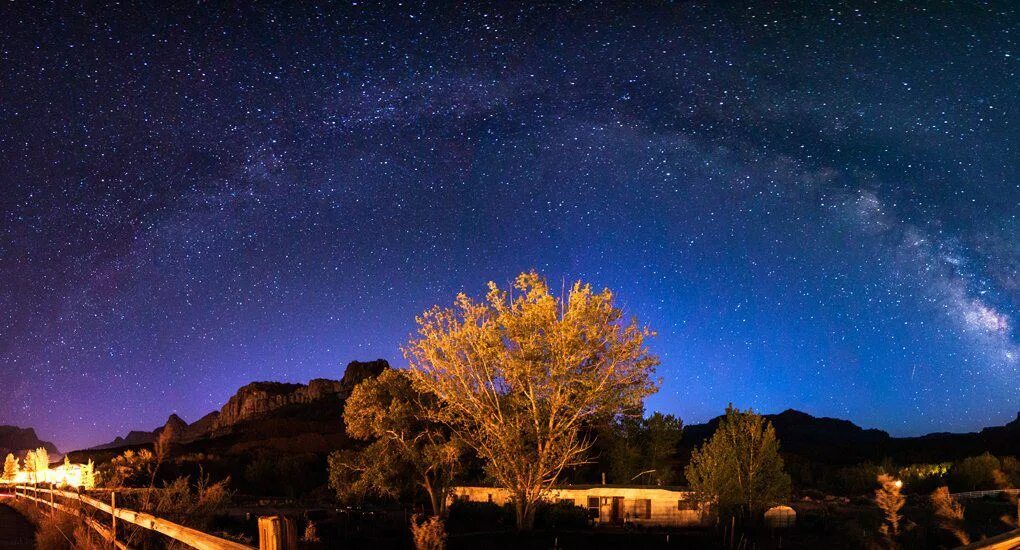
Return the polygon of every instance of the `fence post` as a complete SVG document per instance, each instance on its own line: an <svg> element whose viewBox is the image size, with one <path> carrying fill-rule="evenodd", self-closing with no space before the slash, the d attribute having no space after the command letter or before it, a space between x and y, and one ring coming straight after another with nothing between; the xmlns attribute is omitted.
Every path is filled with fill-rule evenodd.
<svg viewBox="0 0 1020 550"><path fill-rule="evenodd" d="M112 547L116 550L117 530L116 501L116 492L111 491L111 530L110 534Z"/></svg>
<svg viewBox="0 0 1020 550"><path fill-rule="evenodd" d="M51 485L49 494L50 496L50 513L51 517L53 515L55 510L54 501L54 496L53 487L51 483Z"/></svg>
<svg viewBox="0 0 1020 550"><path fill-rule="evenodd" d="M259 550L295 550L297 547L297 534L294 522L291 518L280 516L268 516L258 518L259 546Z"/></svg>

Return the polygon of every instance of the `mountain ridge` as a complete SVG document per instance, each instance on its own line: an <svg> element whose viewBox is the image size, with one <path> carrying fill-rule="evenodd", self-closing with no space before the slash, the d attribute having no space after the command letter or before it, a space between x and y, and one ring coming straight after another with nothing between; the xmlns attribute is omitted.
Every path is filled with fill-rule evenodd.
<svg viewBox="0 0 1020 550"><path fill-rule="evenodd" d="M50 456L51 460L58 460L62 456L54 443L39 439L33 427L23 428L11 425L0 425L0 456L6 456L9 452L19 458L23 458L27 452L41 447L46 449Z"/></svg>
<svg viewBox="0 0 1020 550"><path fill-rule="evenodd" d="M77 452L86 451L109 450L151 444L165 429L171 429L175 435L171 438L182 443L188 443L203 439L227 436L239 426L247 422L268 416L287 407L310 405L336 396L340 401L344 400L358 383L367 378L376 376L390 366L383 358L368 362L352 361L346 367L340 380L317 378L310 380L308 384L267 381L255 381L240 387L219 410L212 411L190 425L176 414L170 414L166 423L150 431L135 430L128 433L126 437L118 437L108 443L87 448Z"/></svg>
<svg viewBox="0 0 1020 550"><path fill-rule="evenodd" d="M1001 426L990 426L974 432L935 432L919 436L894 437L884 430L860 427L848 420L828 417L819 417L794 409L787 409L779 414L762 414L775 428L781 451L785 453L799 455L812 460L832 464L850 464L868 461L879 461L887 457L906 462L934 462L957 459L985 452L1004 455L1020 455L1020 411L1016 419ZM704 443L714 432L724 414L701 424L684 426L680 447L687 451Z"/></svg>

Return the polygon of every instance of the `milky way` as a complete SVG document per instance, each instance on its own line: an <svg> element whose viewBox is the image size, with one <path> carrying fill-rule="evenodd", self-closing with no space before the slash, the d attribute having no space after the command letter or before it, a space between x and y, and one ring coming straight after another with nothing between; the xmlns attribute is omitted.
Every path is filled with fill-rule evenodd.
<svg viewBox="0 0 1020 550"><path fill-rule="evenodd" d="M403 365L399 352L421 310L535 267L553 281L582 279L614 289L627 311L659 331L652 348L662 356L662 390L646 404L696 423L720 413L728 402L773 413L791 407L901 434L973 429L1010 420L1020 407L1020 179L1017 168L1017 12L1013 3L784 2L780 3L681 2L624 7L611 4L408 4L383 7L354 2L343 5L140 5L76 8L7 3L0 10L0 422L31 426L64 449L98 443L130 429L152 429L174 410L190 422L220 405L244 382L339 377L346 361L382 357Z"/></svg>

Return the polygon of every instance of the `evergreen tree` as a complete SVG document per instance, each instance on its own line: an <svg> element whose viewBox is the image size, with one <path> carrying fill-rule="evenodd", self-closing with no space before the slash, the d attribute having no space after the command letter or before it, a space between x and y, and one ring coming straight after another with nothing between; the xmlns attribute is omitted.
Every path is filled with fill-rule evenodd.
<svg viewBox="0 0 1020 550"><path fill-rule="evenodd" d="M83 488L87 490L94 489L96 486L97 482L94 462L90 458L87 463L82 466L81 475L81 483Z"/></svg>
<svg viewBox="0 0 1020 550"><path fill-rule="evenodd" d="M12 453L8 453L5 460L2 478L5 480L13 480L20 469L19 461Z"/></svg>
<svg viewBox="0 0 1020 550"><path fill-rule="evenodd" d="M37 462L34 450L29 450L26 454L23 463L23 470L29 475L29 482L35 483L36 479L36 468Z"/></svg>

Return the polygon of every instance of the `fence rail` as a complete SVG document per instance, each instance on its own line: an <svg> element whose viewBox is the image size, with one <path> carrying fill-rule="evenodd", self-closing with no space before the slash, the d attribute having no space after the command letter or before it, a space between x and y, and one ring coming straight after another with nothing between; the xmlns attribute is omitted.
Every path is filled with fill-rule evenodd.
<svg viewBox="0 0 1020 550"><path fill-rule="evenodd" d="M1002 494L1020 495L1020 489L998 489L994 490L974 491L956 493L952 493L953 497L958 499L979 498L990 496L995 496Z"/></svg>
<svg viewBox="0 0 1020 550"><path fill-rule="evenodd" d="M957 550L1013 550L1020 547L1020 529L1019 529L964 546L958 547Z"/></svg>
<svg viewBox="0 0 1020 550"><path fill-rule="evenodd" d="M111 515L111 523L115 518L151 531L155 531L199 550L253 550L252 547L215 536L156 517L150 514L113 506L88 496L75 492L26 486L15 486L15 497L21 497L78 515L73 508L55 501L56 496L75 501ZM86 522L109 540L113 540L121 550L126 550L126 546L115 541L115 527L108 529L100 523L86 517ZM39 497L39 493L51 495L49 499ZM34 495L29 495L30 490Z"/></svg>

